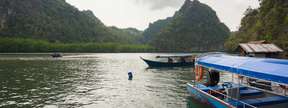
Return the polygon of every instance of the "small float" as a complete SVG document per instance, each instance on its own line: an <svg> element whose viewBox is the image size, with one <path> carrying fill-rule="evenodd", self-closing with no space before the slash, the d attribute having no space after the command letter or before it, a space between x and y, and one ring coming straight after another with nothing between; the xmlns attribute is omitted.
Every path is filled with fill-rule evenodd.
<svg viewBox="0 0 288 108"><path fill-rule="evenodd" d="M162 58L167 59L167 62L161 61L156 61L145 59L141 57L140 57L150 68L165 67L189 67L194 66L194 57L196 56L190 55L186 55L182 56L156 56L157 59Z"/></svg>
<svg viewBox="0 0 288 108"><path fill-rule="evenodd" d="M216 108L287 108L288 104L287 90L288 84L288 60L277 59L259 58L244 57L234 56L223 54L210 54L196 57L195 64L195 80L187 84L187 90L192 97L201 102L206 103ZM270 85L271 90L264 89L253 86L252 87L249 81L250 78L258 80L256 81L270 82L269 87Z"/></svg>

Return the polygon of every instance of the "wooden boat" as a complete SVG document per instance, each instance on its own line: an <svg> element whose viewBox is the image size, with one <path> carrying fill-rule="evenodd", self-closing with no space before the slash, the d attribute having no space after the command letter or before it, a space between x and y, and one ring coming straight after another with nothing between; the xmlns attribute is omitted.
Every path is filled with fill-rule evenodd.
<svg viewBox="0 0 288 108"><path fill-rule="evenodd" d="M140 57L148 66L153 68L158 67L185 67L194 66L194 60L188 61L184 61L174 62L170 61L169 63L169 59L167 62L155 61L145 59L141 57ZM157 58L169 58L167 59L173 58L185 57L184 58L187 56L183 57L185 56L157 56Z"/></svg>
<svg viewBox="0 0 288 108"><path fill-rule="evenodd" d="M218 108L283 108L287 108L288 104L287 89L288 91L288 60L273 59L232 56L223 54L211 54L213 55L208 55L197 57L195 63L195 80L187 84L187 90L192 96L194 98L202 102L207 103L213 107ZM267 90L259 88L252 86L250 86L247 80L245 80L251 78L271 83L271 90ZM227 74L231 75L231 81L225 81L226 77L220 79L220 73L224 72L228 72L224 74Z"/></svg>

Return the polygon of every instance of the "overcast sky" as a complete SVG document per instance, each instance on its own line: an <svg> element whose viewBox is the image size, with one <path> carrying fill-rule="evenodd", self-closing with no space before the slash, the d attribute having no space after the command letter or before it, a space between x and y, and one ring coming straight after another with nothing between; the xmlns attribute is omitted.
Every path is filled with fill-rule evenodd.
<svg viewBox="0 0 288 108"><path fill-rule="evenodd" d="M121 28L134 27L138 29L143 30L147 28L149 24L159 19L162 19L173 15L181 6L184 2L184 0L65 0L69 3L81 10L88 10L86 9L92 10L97 17L107 26L116 26ZM256 8L259 7L258 0L198 0L201 2L207 4L213 8L217 13L219 18L223 22L232 30L237 30L240 24L241 19L243 16L243 14L248 7Z"/></svg>

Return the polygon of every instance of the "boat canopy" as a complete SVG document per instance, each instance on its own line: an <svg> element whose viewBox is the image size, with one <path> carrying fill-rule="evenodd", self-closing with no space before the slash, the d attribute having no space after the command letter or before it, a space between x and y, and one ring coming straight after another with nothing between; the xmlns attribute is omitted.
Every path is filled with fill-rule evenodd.
<svg viewBox="0 0 288 108"><path fill-rule="evenodd" d="M265 58L259 58L245 57L235 56L223 54L213 54L211 55L207 55L198 57L196 60L195 65L200 65L207 68L211 68L217 70L225 71L245 76L254 78L259 79L275 82L283 84L288 84L288 60L279 59Z"/></svg>

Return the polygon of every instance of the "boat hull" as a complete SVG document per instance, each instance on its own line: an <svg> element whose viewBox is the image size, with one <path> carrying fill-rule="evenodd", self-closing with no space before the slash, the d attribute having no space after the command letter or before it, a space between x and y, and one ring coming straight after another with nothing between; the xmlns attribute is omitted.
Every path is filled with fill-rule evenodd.
<svg viewBox="0 0 288 108"><path fill-rule="evenodd" d="M193 98L203 103L209 104L211 106L215 108L234 108L234 107L225 102L220 100L221 99L218 99L207 93L197 88L190 84L187 84L187 91L188 91L190 95L192 95Z"/></svg>
<svg viewBox="0 0 288 108"><path fill-rule="evenodd" d="M146 64L150 67L185 67L194 66L194 62L181 62L175 63L161 62L148 60L141 58L144 62L145 61Z"/></svg>

